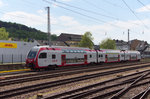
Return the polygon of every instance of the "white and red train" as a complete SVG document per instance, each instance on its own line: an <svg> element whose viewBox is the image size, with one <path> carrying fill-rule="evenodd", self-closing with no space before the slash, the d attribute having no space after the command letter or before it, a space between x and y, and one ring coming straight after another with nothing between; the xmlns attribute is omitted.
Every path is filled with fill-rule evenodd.
<svg viewBox="0 0 150 99"><path fill-rule="evenodd" d="M82 65L94 64L105 63L117 62L132 61L140 61L141 57L140 52L136 51L130 51L112 50L92 50L87 48L69 47L51 46L53 47L45 46L34 46L30 51L27 56L26 62L26 66L32 69L50 68L60 67L65 66Z"/></svg>

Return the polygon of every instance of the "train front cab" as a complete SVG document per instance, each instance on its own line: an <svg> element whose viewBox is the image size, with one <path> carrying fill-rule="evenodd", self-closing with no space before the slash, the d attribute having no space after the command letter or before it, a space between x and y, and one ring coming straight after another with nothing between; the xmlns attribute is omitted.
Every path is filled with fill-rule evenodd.
<svg viewBox="0 0 150 99"><path fill-rule="evenodd" d="M36 66L36 60L37 50L35 50L31 49L27 56L26 61L26 67L29 68L34 69Z"/></svg>

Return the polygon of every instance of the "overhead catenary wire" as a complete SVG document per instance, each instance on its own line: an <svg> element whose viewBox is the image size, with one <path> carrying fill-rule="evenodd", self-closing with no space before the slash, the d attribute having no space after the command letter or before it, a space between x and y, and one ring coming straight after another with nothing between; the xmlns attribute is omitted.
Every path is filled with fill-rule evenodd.
<svg viewBox="0 0 150 99"><path fill-rule="evenodd" d="M97 18L86 15L77 11L72 10L68 8L62 6L55 3L51 2L47 0L42 0L45 2L46 2L50 4L54 4L56 6L64 9L72 12L80 15L88 18L94 20L98 22L105 23L106 23L114 27L119 28L125 29L125 30L129 28L119 26L115 24L108 23L102 20L97 19ZM135 24L136 24L136 23L135 22Z"/></svg>
<svg viewBox="0 0 150 99"><path fill-rule="evenodd" d="M132 12L137 19L141 22L146 29L149 29L149 27L144 24L141 20L135 13L128 5L124 0L122 0L123 2L127 7L130 11L131 12Z"/></svg>
<svg viewBox="0 0 150 99"><path fill-rule="evenodd" d="M110 14L111 13L106 10L98 6L92 2L85 0L82 1L86 3L89 5L91 5L91 6L101 10L106 13Z"/></svg>
<svg viewBox="0 0 150 99"><path fill-rule="evenodd" d="M97 21L99 21L103 23L107 23L105 21L101 20L98 19L87 15L85 15L87 17L91 19L93 19ZM108 24L118 28L122 28L126 29L126 28L118 26L114 24L108 23ZM9 14L15 17L23 18L27 18L25 17L12 14ZM80 13L77 14L82 14L80 15L84 16L84 14ZM75 13L77 12L76 10ZM34 20L33 17L32 19ZM71 11L73 11L72 9ZM3 13L5 13L4 11ZM58 5L57 4L57 6L58 6ZM68 9L67 8L67 10L68 10ZM30 17L30 19L31 19L31 18Z"/></svg>
<svg viewBox="0 0 150 99"><path fill-rule="evenodd" d="M86 0L83 0L84 2L90 5L92 5L92 6L97 8L108 13L110 13L104 9L101 8L96 6L95 4ZM110 4L116 7L116 5L115 5L112 3L108 1L105 1L105 2ZM130 23L138 26L141 24L134 23ZM116 17L116 19L120 20L121 19ZM118 7L122 8L123 7L119 6Z"/></svg>
<svg viewBox="0 0 150 99"><path fill-rule="evenodd" d="M136 0L147 9L150 11L150 8L148 7L143 3L139 0Z"/></svg>
<svg viewBox="0 0 150 99"><path fill-rule="evenodd" d="M118 5L106 0L102 0L105 2L116 7L118 7L123 8L119 5Z"/></svg>
<svg viewBox="0 0 150 99"><path fill-rule="evenodd" d="M108 23L106 21L101 20L94 17L89 16L84 14L70 9L59 5L57 4L55 4L57 6L64 9L75 13L80 15L94 20L102 23ZM52 2L46 0L42 0L50 4L54 4ZM120 27L110 23L107 24L111 25L115 27L120 28L122 27Z"/></svg>
<svg viewBox="0 0 150 99"><path fill-rule="evenodd" d="M61 2L59 2L55 0L50 0L55 2L58 3L71 7L82 10L87 12L94 13L94 12L87 10L74 6ZM117 26L113 24L109 24L112 25L118 28L125 28L123 27ZM138 25L140 24L135 23L131 23L131 24ZM98 21L101 21L99 19L97 20L97 18L94 18L95 19ZM105 23L102 19L101 22ZM90 17L89 15L89 18L93 18L94 17ZM114 18L117 20L119 18ZM87 18L87 15L85 15L86 16ZM81 12L80 14L82 14ZM95 14L97 14L96 12ZM52 4L52 3L51 2L51 4ZM58 6L58 5L57 4L57 6ZM73 10L72 9L72 11L73 11ZM76 10L76 12L77 12L77 11ZM79 13L78 12L78 14L79 14Z"/></svg>
<svg viewBox="0 0 150 99"><path fill-rule="evenodd" d="M88 10L78 7L68 4L55 0L50 0L52 1L60 4L74 8L87 12L98 15L112 19L119 20L118 18L111 16L106 15L96 12L89 10Z"/></svg>

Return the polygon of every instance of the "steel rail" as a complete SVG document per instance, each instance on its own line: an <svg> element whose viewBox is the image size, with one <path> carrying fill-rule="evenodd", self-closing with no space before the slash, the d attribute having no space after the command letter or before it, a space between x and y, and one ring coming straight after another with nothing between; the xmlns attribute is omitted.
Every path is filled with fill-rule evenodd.
<svg viewBox="0 0 150 99"><path fill-rule="evenodd" d="M146 72L150 71L150 70L146 70L141 72L131 74L124 76L119 77L108 80L94 84L83 87L69 91L65 92L55 95L51 96L52 95L47 95L42 98L44 99L53 98L51 99L56 98L58 98L62 96L69 95L70 95L70 96L67 97L69 98L71 96L72 93L73 95L77 96L77 94L73 94L77 92L84 91L84 92L82 92L82 95L86 93L85 92L84 89L85 90L95 87L102 85L106 83L107 83L117 80L128 77L133 76ZM140 77L138 76L136 77L135 77L131 79L125 80L124 83L126 82L126 83L130 81L132 81L138 77ZM93 93L95 93L94 91ZM87 95L89 95L88 93Z"/></svg>
<svg viewBox="0 0 150 99"><path fill-rule="evenodd" d="M74 82L81 81L93 78L97 78L96 77L109 75L122 72L127 71L133 70L136 69L142 68L144 67L142 66L143 67L135 67L122 69L113 71L110 71L99 73L88 75L81 76L72 78L66 79L61 80L53 81L48 82L34 85L27 86L19 88L13 89L8 90L0 92L0 98L2 99L8 97L19 95L30 92L39 90L43 89L57 86L66 84ZM147 67L150 65L146 65L145 67Z"/></svg>
<svg viewBox="0 0 150 99"><path fill-rule="evenodd" d="M149 74L150 74L150 72L143 74L142 76L137 79L128 86L124 88L124 89L120 91L116 94L111 97L110 99L119 99L119 97L120 97L126 93L132 86L141 80Z"/></svg>
<svg viewBox="0 0 150 99"><path fill-rule="evenodd" d="M150 87L148 87L148 88L138 94L131 98L132 99L146 99L146 97L150 91Z"/></svg>
<svg viewBox="0 0 150 99"><path fill-rule="evenodd" d="M105 67L101 68L88 68L81 70L77 69L76 71L72 71L66 72L67 71L55 73L49 74L50 73L46 74L48 73L43 74L39 73L42 75L38 75L29 77L20 78L16 79L4 80L0 81L0 86L4 86L7 85L20 83L32 81L38 80L51 78L58 77L64 75L68 75L75 74L83 72L100 71L99 70L109 69L107 68L109 67L103 68ZM143 65L145 66L140 66L134 68L141 68L150 66L148 65ZM130 64L129 67L126 69L131 69L133 68L130 68ZM113 68L115 68L114 65ZM116 69L118 67L117 65ZM120 68L120 65L119 66Z"/></svg>
<svg viewBox="0 0 150 99"><path fill-rule="evenodd" d="M83 91L83 92L71 95L64 98L62 99L80 99L88 96L92 94L94 94L101 91L111 88L123 85L133 82L136 78L137 78L139 77L135 77L124 81L123 82L111 85L101 88L94 89L86 91ZM150 77L148 77L144 79L149 79ZM99 86L101 85L100 83ZM113 92L114 93L117 91ZM48 99L47 97L46 99ZM44 97L44 99L45 99L45 98Z"/></svg>
<svg viewBox="0 0 150 99"><path fill-rule="evenodd" d="M90 99L99 99L113 95L124 89L125 88L119 88L121 89L117 89L106 93L92 98ZM147 84L150 84L150 82L148 81L138 84L136 84L130 87L132 88L140 86ZM140 98L135 98L138 99Z"/></svg>
<svg viewBox="0 0 150 99"><path fill-rule="evenodd" d="M109 64L96 65L90 66L92 65L84 66L78 66L68 67L64 67L56 68L56 70L52 70L46 71L37 72L34 74L23 75L19 75L15 76L7 77L4 79L2 80L13 79L20 78L28 76L45 75L44 74L52 73L50 74L58 72L61 73L59 72L64 72L70 70L68 71L73 70L71 71L81 69L96 68L107 69L111 68L109 69L114 68L116 68L122 66L122 64L118 63L113 63ZM123 66L137 65L150 63L148 62L143 62L145 63L141 62L143 63L132 63L130 64L126 63L128 64L124 63ZM29 73L34 71L29 71L27 72L27 70L25 73ZM11 75L13 73L8 73L7 75ZM17 72L19 73L15 73L18 74L23 73L21 72ZM6 75L0 74L2 76L6 76ZM13 74L15 74L14 72Z"/></svg>

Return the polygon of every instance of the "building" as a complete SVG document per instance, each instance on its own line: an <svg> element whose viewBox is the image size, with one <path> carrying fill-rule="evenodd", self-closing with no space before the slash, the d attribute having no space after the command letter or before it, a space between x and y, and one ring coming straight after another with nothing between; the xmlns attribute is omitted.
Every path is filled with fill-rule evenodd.
<svg viewBox="0 0 150 99"><path fill-rule="evenodd" d="M116 45L116 49L121 50L128 50L128 42L122 41L124 40L118 40L112 39L115 41Z"/></svg>
<svg viewBox="0 0 150 99"><path fill-rule="evenodd" d="M142 49L149 44L145 41L143 41L135 39L133 40L131 40L130 43L130 48L131 46L130 50L138 50Z"/></svg>
<svg viewBox="0 0 150 99"><path fill-rule="evenodd" d="M80 41L81 41L82 35L72 34L65 33L61 33L59 37L58 35L57 41L61 41L65 43L65 44L69 46L74 47L78 46Z"/></svg>
<svg viewBox="0 0 150 99"><path fill-rule="evenodd" d="M142 51L146 50L146 48L150 45L145 41L140 41L136 47L135 50Z"/></svg>
<svg viewBox="0 0 150 99"><path fill-rule="evenodd" d="M150 45L148 45L145 49L145 50L141 52L142 56L142 57L146 58L150 58Z"/></svg>
<svg viewBox="0 0 150 99"><path fill-rule="evenodd" d="M30 49L34 46L39 45L39 43L35 41L33 42L28 42L16 41L12 41L0 40L0 63L12 63L21 62L25 62L25 59Z"/></svg>
<svg viewBox="0 0 150 99"><path fill-rule="evenodd" d="M82 37L82 35L72 34L62 33L58 36L57 41L51 41L51 45L56 46L64 46L77 47L78 46L80 41ZM48 45L48 41L46 40L37 40L37 42L41 45Z"/></svg>
<svg viewBox="0 0 150 99"><path fill-rule="evenodd" d="M60 41L51 41L51 45L56 46L66 46L66 44L64 42ZM48 41L46 40L37 40L37 42L41 45L48 45Z"/></svg>
<svg viewBox="0 0 150 99"><path fill-rule="evenodd" d="M141 51L140 52L142 56L143 57L148 58L146 57L150 57L150 45L145 41L140 41L136 47L135 50Z"/></svg>

